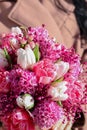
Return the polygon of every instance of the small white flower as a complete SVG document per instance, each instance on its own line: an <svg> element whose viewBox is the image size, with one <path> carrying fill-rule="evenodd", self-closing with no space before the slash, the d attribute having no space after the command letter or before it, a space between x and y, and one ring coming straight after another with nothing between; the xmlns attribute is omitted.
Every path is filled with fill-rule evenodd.
<svg viewBox="0 0 87 130"><path fill-rule="evenodd" d="M36 61L35 56L32 50L29 45L25 48L25 50L21 48L19 50L18 48L17 54L18 58L17 56L17 64L19 64L23 69L27 69L31 67L31 65L33 65Z"/></svg>
<svg viewBox="0 0 87 130"><path fill-rule="evenodd" d="M4 68L4 67L8 66L8 64L7 60L5 56L4 50L0 49L0 68Z"/></svg>
<svg viewBox="0 0 87 130"><path fill-rule="evenodd" d="M19 48L18 40L15 38L11 38L10 41L11 45L16 48Z"/></svg>
<svg viewBox="0 0 87 130"><path fill-rule="evenodd" d="M17 35L21 34L22 37L23 35L23 34L20 28L18 27L12 27L11 31L12 31L13 34Z"/></svg>
<svg viewBox="0 0 87 130"><path fill-rule="evenodd" d="M66 87L67 82L65 81L61 81L63 82L56 83L54 87L50 87L48 91L48 95L50 95L54 101L60 101L65 100L69 97L68 96L65 92L67 89L67 85Z"/></svg>
<svg viewBox="0 0 87 130"><path fill-rule="evenodd" d="M26 107L24 108L28 110L32 108L33 108L34 104L34 100L32 96L29 94L25 94L21 96L18 96L16 100L18 106L21 108Z"/></svg>
<svg viewBox="0 0 87 130"><path fill-rule="evenodd" d="M62 77L62 75L63 77L65 73L66 74L68 72L69 68L69 63L67 62L61 61L55 64L57 68L57 75L56 79L58 79Z"/></svg>

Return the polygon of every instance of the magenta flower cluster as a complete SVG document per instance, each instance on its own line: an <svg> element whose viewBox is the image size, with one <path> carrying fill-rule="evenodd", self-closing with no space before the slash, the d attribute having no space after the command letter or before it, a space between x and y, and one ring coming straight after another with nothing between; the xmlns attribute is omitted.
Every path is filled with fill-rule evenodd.
<svg viewBox="0 0 87 130"><path fill-rule="evenodd" d="M36 125L41 129L51 129L65 114L68 119L68 115L73 116L75 115L75 112L81 109L81 105L86 97L87 96L84 92L84 90L86 94L86 90L84 85L79 78L79 74L81 73L82 69L80 65L80 58L75 52L73 48L68 49L62 44L58 43L55 39L50 37L48 32L43 25L42 27L38 27L34 28L30 27L28 29L26 28L13 27L9 34L2 34L2 37L0 39L1 44L0 45L0 63L4 67L0 66L0 119L5 126L7 130L21 130L20 127L24 130L34 130ZM26 125L23 123L26 119ZM33 105L30 104L33 102ZM84 103L85 105L85 100Z"/></svg>

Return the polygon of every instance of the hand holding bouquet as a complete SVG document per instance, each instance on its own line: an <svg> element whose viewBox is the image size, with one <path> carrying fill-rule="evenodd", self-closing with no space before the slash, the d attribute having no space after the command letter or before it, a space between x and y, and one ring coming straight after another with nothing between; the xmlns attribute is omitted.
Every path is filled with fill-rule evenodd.
<svg viewBox="0 0 87 130"><path fill-rule="evenodd" d="M84 86L78 78L80 73L82 69L80 65L80 58L75 52L73 48L68 49L64 47L64 45L57 43L55 39L50 37L46 29L42 26L43 27L39 27L33 28L29 27L28 29L16 27L13 27L9 34L2 34L0 41L0 118L3 123L4 127L8 130L29 130L42 129L40 130L56 129L60 128L62 123L62 129L66 127L67 130L71 128L71 117L74 118L76 111L79 114L81 110L81 104L85 104L86 95L83 93L87 91Z"/></svg>

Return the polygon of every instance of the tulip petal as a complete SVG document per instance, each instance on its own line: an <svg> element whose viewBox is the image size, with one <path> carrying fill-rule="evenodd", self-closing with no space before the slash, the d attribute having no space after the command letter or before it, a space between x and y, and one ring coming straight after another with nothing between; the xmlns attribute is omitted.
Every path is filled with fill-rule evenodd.
<svg viewBox="0 0 87 130"><path fill-rule="evenodd" d="M58 79L65 75L69 69L69 63L61 61L55 64L57 68L57 79Z"/></svg>

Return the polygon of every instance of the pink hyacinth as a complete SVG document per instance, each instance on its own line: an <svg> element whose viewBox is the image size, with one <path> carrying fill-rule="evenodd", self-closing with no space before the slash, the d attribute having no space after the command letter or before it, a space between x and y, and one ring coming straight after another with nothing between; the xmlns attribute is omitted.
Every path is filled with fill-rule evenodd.
<svg viewBox="0 0 87 130"><path fill-rule="evenodd" d="M82 63L82 65L83 71L81 72L79 76L79 80L83 81L82 82L85 86L84 93L83 104L87 104L87 62L86 62Z"/></svg>
<svg viewBox="0 0 87 130"><path fill-rule="evenodd" d="M86 62L82 64L83 71L80 73L79 78L83 83L87 85L87 62Z"/></svg>
<svg viewBox="0 0 87 130"><path fill-rule="evenodd" d="M11 84L11 91L13 91L15 95L15 96L19 96L21 93L25 93L34 94L35 92L36 87L37 85L37 81L36 77L34 73L26 70L27 71L25 71L20 68L16 68L18 69L13 69L10 73L9 75Z"/></svg>
<svg viewBox="0 0 87 130"><path fill-rule="evenodd" d="M49 36L49 35L48 31L44 28L44 26L40 27L34 27L36 28L29 27L28 30L28 35L31 36L35 43L36 42L42 41L46 40L44 41L48 40Z"/></svg>
<svg viewBox="0 0 87 130"><path fill-rule="evenodd" d="M72 48L68 49L67 49L63 51L62 50L62 55L61 56L62 60L69 63L70 64L70 68L69 73L66 74L66 78L69 78L67 77L72 78L72 80L77 80L80 72L81 72L82 69L80 65L80 59L79 55L76 54L74 49Z"/></svg>
<svg viewBox="0 0 87 130"><path fill-rule="evenodd" d="M68 88L67 92L68 90L69 99L70 99L72 103L77 104L75 103L80 103L80 101L81 101L83 97L84 85L84 83L83 85L81 81L77 81L73 84L69 84Z"/></svg>
<svg viewBox="0 0 87 130"><path fill-rule="evenodd" d="M70 83L68 81L67 89L68 99L63 102L63 106L66 111L67 111L66 114L68 113L75 114L79 107L79 109L82 109L81 104L82 106L82 100L84 96L84 83L83 85L81 81L75 81L77 82L72 83L74 82Z"/></svg>
<svg viewBox="0 0 87 130"><path fill-rule="evenodd" d="M5 93L9 92L10 88L10 83L9 78L8 74L9 76L9 72L8 71L0 70L0 93Z"/></svg>
<svg viewBox="0 0 87 130"><path fill-rule="evenodd" d="M61 107L60 106L59 107L57 103L52 101L48 99L44 100L38 103L35 108L33 112L34 118L36 125L37 125L42 129L50 129L54 124L55 126L55 123L61 119L63 115L63 111Z"/></svg>
<svg viewBox="0 0 87 130"><path fill-rule="evenodd" d="M50 37L47 30L44 28L44 26L40 27L34 28L29 28L28 33L29 37L33 39L31 40L35 43L38 43L39 45L40 50L41 54L41 58L47 58L55 62L56 61L60 58L62 51L66 50L66 48L61 44L56 43L53 38Z"/></svg>
<svg viewBox="0 0 87 130"><path fill-rule="evenodd" d="M36 89L34 97L36 101L39 101L48 97L48 90L50 87L50 85L37 84L39 85L36 87Z"/></svg>
<svg viewBox="0 0 87 130"><path fill-rule="evenodd" d="M12 112L14 108L16 108L17 107L16 102L16 100L14 94L11 92L7 92L9 93L4 94L6 93L2 94L4 93L0 93L0 117L4 116L8 116L6 115L10 114L10 112Z"/></svg>

